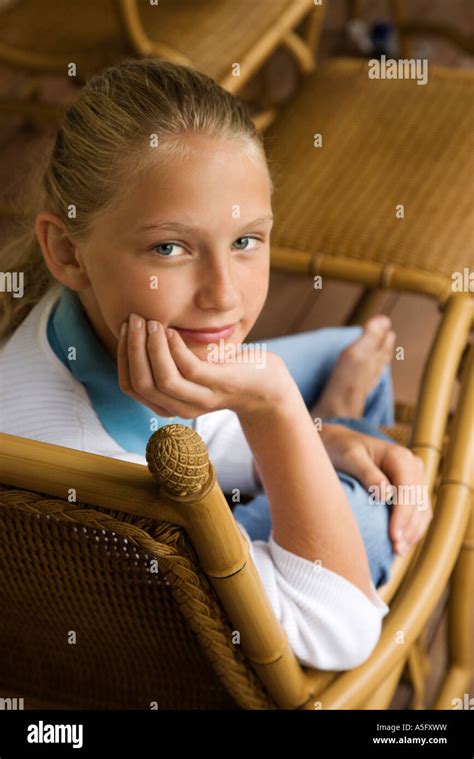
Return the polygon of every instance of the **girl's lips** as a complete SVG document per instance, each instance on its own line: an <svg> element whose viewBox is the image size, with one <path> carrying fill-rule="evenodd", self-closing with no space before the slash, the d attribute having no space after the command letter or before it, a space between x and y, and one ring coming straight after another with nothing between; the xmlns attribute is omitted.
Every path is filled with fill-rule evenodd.
<svg viewBox="0 0 474 759"><path fill-rule="evenodd" d="M174 327L182 336L199 343L206 344L219 341L221 339L227 339L234 333L237 323L224 328L226 329L218 331L204 331L190 330Z"/></svg>

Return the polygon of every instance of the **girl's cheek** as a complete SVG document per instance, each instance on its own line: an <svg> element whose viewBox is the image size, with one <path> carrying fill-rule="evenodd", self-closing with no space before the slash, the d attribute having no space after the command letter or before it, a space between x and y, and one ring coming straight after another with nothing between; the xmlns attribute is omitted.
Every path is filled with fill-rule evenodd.
<svg viewBox="0 0 474 759"><path fill-rule="evenodd" d="M129 323L131 313L141 316L144 320L154 320L159 321L165 324L171 323L173 313L170 309L166 310L156 294L151 297L134 299L125 304L122 302L118 304L116 309L110 319L109 323L115 335L119 338L121 327L123 322Z"/></svg>

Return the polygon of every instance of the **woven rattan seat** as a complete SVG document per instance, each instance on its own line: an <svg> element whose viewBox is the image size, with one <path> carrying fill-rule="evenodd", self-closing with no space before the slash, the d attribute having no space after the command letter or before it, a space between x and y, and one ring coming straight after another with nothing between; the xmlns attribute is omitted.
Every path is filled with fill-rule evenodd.
<svg viewBox="0 0 474 759"><path fill-rule="evenodd" d="M474 263L473 235L474 223L473 185L474 167L474 72L430 68L428 83L424 86L411 79L384 80L368 79L366 60L333 59L305 79L292 103L284 106L266 135L268 149L280 180L275 196L275 224L272 234L274 264L278 265L284 252L304 252L316 258L321 256L350 261L374 262L386 267L386 277L396 266L424 274L438 274L450 284L451 273ZM322 147L313 147L315 134L322 134ZM404 218L396 218L396 207L404 205Z"/></svg>
<svg viewBox="0 0 474 759"><path fill-rule="evenodd" d="M405 446L409 445L410 438L410 434L411 430L409 425L403 424L396 424L389 427L380 427L383 431L399 444Z"/></svg>

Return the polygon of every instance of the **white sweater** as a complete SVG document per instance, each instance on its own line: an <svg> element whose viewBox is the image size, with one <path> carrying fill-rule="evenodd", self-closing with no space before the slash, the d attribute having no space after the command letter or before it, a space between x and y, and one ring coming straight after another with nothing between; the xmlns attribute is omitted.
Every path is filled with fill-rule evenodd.
<svg viewBox="0 0 474 759"><path fill-rule="evenodd" d="M278 619L288 636L290 646L302 664L322 669L339 670L355 667L368 657L379 639L382 619L389 610L372 585L372 599L340 575L285 550L270 537L269 541L251 541L245 529L238 525L250 544L250 551L263 585ZM0 344L0 431L5 433L146 465L145 458L122 448L106 431L95 412L85 388L66 368L49 345L46 332L49 315L60 294L60 287L54 286L39 301L16 331ZM250 495L258 490L252 467L252 452L241 429L237 415L228 409L200 415L196 421L196 430L206 444L220 484L224 491L229 492L235 487Z"/></svg>

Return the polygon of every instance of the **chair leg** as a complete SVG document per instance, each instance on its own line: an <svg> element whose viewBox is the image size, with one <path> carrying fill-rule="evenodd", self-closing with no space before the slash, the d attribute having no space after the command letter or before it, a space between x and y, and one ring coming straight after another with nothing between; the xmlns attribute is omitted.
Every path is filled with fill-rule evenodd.
<svg viewBox="0 0 474 759"><path fill-rule="evenodd" d="M256 127L260 132L264 132L274 121L278 112L276 108L268 108L256 114L252 118Z"/></svg>
<svg viewBox="0 0 474 759"><path fill-rule="evenodd" d="M366 288L356 303L346 322L348 326L351 325L361 325L371 316L382 312L386 294L383 289L372 289ZM412 424L415 414L415 409L414 405L396 401L395 406L395 418L397 422L408 424Z"/></svg>
<svg viewBox="0 0 474 759"><path fill-rule="evenodd" d="M351 326L363 324L369 317L380 311L380 304L384 301L386 294L383 290L376 288L377 289L370 288L364 290L353 309L346 323Z"/></svg>
<svg viewBox="0 0 474 759"><path fill-rule="evenodd" d="M322 5L316 5L306 17L303 35L303 38L293 30L288 32L281 43L292 53L300 69L303 74L308 74L314 71L316 67L316 54L322 29L325 12Z"/></svg>
<svg viewBox="0 0 474 759"><path fill-rule="evenodd" d="M389 675L375 690L370 696L361 706L364 710L385 710L389 709L391 703L395 692L400 680L401 675L405 662L402 660Z"/></svg>
<svg viewBox="0 0 474 759"><path fill-rule="evenodd" d="M308 47L307 43L293 31L289 31L281 42L293 55L301 71L305 74L311 73L315 68L315 61L313 51Z"/></svg>
<svg viewBox="0 0 474 759"><path fill-rule="evenodd" d="M419 639L411 648L408 657L407 666L409 679L413 688L412 708L419 710L426 709L426 679L430 669L430 664L429 659Z"/></svg>
<svg viewBox="0 0 474 759"><path fill-rule="evenodd" d="M306 19L303 39L295 30L289 30L281 42L281 47L286 49L295 61L301 74L307 75L314 71L316 66L315 55L324 16L321 6L315 6ZM270 88L267 74L268 68L264 67L261 72L260 86L257 102L264 110L252 116L254 123L259 131L263 132L274 122L279 108L282 104L282 100L269 96ZM245 101L245 94L240 95Z"/></svg>
<svg viewBox="0 0 474 759"><path fill-rule="evenodd" d="M472 511L463 544L452 575L448 605L448 669L435 703L435 709L470 708L465 705L466 697L469 703L469 690L470 682L474 672L474 658L472 648L472 638L474 630L474 612L473 608L474 590L474 516Z"/></svg>
<svg viewBox="0 0 474 759"><path fill-rule="evenodd" d="M309 48L315 57L319 46L319 42L323 26L325 15L323 7L315 5L315 8L308 14L304 31L304 37Z"/></svg>

